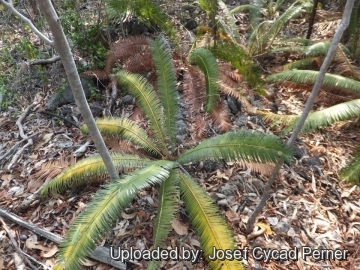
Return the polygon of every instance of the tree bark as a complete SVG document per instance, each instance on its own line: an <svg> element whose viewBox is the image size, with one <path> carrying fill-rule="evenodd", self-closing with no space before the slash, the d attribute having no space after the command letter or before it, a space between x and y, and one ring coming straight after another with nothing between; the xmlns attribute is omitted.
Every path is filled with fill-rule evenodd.
<svg viewBox="0 0 360 270"><path fill-rule="evenodd" d="M49 25L54 41L54 46L60 57L65 69L66 74L68 79L77 105L84 119L85 124L88 126L89 132L110 176L111 179L118 179L119 177L118 173L112 162L111 157L102 137L96 125L85 96L80 79L71 50L64 33L59 19L54 9L50 0L42 0L37 2L41 11L44 15Z"/></svg>
<svg viewBox="0 0 360 270"><path fill-rule="evenodd" d="M327 54L321 67L311 93L306 103L301 116L297 124L294 129L292 134L287 143L288 146L292 146L300 132L305 121L320 90L322 84L324 80L325 74L329 67L335 54L339 44L342 36L344 32L347 28L349 24L352 8L355 0L347 0L344 10L341 22L335 34ZM277 164L269 178L268 182L264 188L264 192L262 198L260 202L255 209L248 221L247 226L246 232L251 233L253 229L255 220L262 209L264 207L269 196L271 187L274 181L276 176L282 165L284 161L282 160Z"/></svg>

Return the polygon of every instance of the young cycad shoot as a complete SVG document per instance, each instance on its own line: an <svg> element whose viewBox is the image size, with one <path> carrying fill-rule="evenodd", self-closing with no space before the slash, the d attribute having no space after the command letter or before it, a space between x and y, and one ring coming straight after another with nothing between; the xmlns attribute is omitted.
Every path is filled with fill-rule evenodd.
<svg viewBox="0 0 360 270"><path fill-rule="evenodd" d="M136 99L148 121L150 133L127 118L112 118L98 119L96 123L104 136L118 136L130 142L148 153L149 158L128 154L112 154L113 163L120 172L128 172L120 178L104 185L94 196L92 200L71 226L61 246L58 264L66 269L79 269L84 260L94 249L96 244L114 225L120 214L131 202L140 190L159 184L159 207L153 229L153 248L163 247L166 238L171 230L171 223L179 207L179 201L182 200L189 215L193 227L199 237L206 260L216 246L217 250L236 249L234 238L224 219L210 197L198 184L183 167L183 165L204 160L243 161L250 163L265 163L276 164L280 159L290 163L292 152L280 139L275 136L247 130L233 131L207 139L195 147L182 152L178 149L176 140L177 130L177 120L179 116L178 93L175 74L170 51L164 38L160 36L150 44L158 78L157 91L142 77L122 70L115 75L119 84L126 87ZM100 157L95 155L79 162L68 168L44 187L41 192L43 196L51 193L62 192L71 187L89 183L93 179L106 174L106 169ZM211 60L212 55L204 49L195 49L189 58L197 63L206 76L207 88L206 110L211 111L217 94L216 83L212 77L218 72L216 62ZM234 260L207 260L211 269L243 269L242 261ZM158 261L151 261L147 269L157 269ZM88 128L84 125L81 129L85 134Z"/></svg>

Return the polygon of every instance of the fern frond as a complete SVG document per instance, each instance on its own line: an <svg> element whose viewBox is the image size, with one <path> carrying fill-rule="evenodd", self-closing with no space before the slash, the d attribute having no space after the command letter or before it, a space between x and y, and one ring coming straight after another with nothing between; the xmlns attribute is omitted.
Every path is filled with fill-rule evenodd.
<svg viewBox="0 0 360 270"><path fill-rule="evenodd" d="M157 147L157 143L152 140L147 134L145 130L144 130L134 122L126 118L103 118L96 120L96 124L99 129L103 135L108 136L118 136L131 142L132 143L141 147L150 153L160 156L163 155L159 147ZM81 131L86 134L88 133L88 129L86 125L81 126Z"/></svg>
<svg viewBox="0 0 360 270"><path fill-rule="evenodd" d="M164 132L164 118L163 109L159 98L153 88L146 80L144 77L124 71L121 71L116 74L116 76L120 83L126 86L127 88L135 97L146 117L148 118L150 126L156 138L159 142L162 148L163 149L167 149L166 144L166 136Z"/></svg>
<svg viewBox="0 0 360 270"><path fill-rule="evenodd" d="M221 269L232 270L244 269L243 265L240 261L234 260L210 260L209 257L213 252L213 248L224 250L232 250L236 248L234 237L231 231L222 217L217 206L212 201L206 193L191 177L183 173L179 173L180 181L180 185L181 197L184 202L192 224L198 236L199 236L202 249L211 269Z"/></svg>
<svg viewBox="0 0 360 270"><path fill-rule="evenodd" d="M360 147L357 149L353 155L353 158L351 159L349 164L340 171L340 177L346 181L346 182L359 185L360 183Z"/></svg>
<svg viewBox="0 0 360 270"><path fill-rule="evenodd" d="M190 61L195 62L199 67L205 75L206 87L206 103L205 108L206 112L212 112L214 108L216 102L219 96L219 88L218 79L219 75L218 66L216 60L210 51L206 49L202 48L198 48L191 52L190 57Z"/></svg>
<svg viewBox="0 0 360 270"><path fill-rule="evenodd" d="M169 233L172 229L171 224L172 220L175 218L175 214L179 207L179 190L178 186L179 180L179 176L177 170L172 170L168 178L164 181L162 183L160 187L159 202L159 208L157 212L156 220L154 225L153 234L154 239L153 244L153 248L162 247L164 246L164 242ZM148 269L158 269L156 266L158 261L151 261L149 264Z"/></svg>
<svg viewBox="0 0 360 270"><path fill-rule="evenodd" d="M175 71L172 61L170 48L168 46L165 39L161 36L160 36L151 43L151 49L157 72L158 80L158 89L159 95L162 105L164 109L165 121L165 125L168 135L170 139L171 149L174 150L176 141L176 131L177 119L179 114L178 101L179 98L177 89Z"/></svg>
<svg viewBox="0 0 360 270"><path fill-rule="evenodd" d="M98 191L83 213L80 214L70 228L60 246L59 258L64 262L65 269L80 269L81 264L84 260L95 248L95 243L109 231L123 210L131 201L136 195L139 190L146 188L150 186L161 182L168 178L171 170L175 163L170 161L161 160L152 162L144 168L122 178L111 182Z"/></svg>
<svg viewBox="0 0 360 270"><path fill-rule="evenodd" d="M204 160L219 160L223 159L229 161L243 160L248 162L267 163L276 163L278 160L283 159L288 162L291 160L292 152L290 148L285 145L278 137L258 132L245 130L241 130L236 132L229 132L203 141L195 147L186 151L179 157L178 162L182 164L190 162L194 162Z"/></svg>
<svg viewBox="0 0 360 270"><path fill-rule="evenodd" d="M319 72L310 70L293 70L289 71L285 71L268 76L266 80L269 82L282 83L289 81L295 83L309 85L313 85L316 79ZM324 80L323 85L328 87L340 89L346 89L351 90L354 92L360 92L360 82L341 76L327 73L326 72Z"/></svg>
<svg viewBox="0 0 360 270"><path fill-rule="evenodd" d="M50 193L61 193L70 188L90 183L94 179L102 177L106 177L108 174L106 168L100 155L96 154L85 159L79 161L73 165L67 168L60 174L48 183L41 189L40 194L42 196L48 195ZM119 154L112 154L111 157L113 163L116 168L120 173L124 172L128 172L146 166L151 160L145 158L141 158L137 155Z"/></svg>

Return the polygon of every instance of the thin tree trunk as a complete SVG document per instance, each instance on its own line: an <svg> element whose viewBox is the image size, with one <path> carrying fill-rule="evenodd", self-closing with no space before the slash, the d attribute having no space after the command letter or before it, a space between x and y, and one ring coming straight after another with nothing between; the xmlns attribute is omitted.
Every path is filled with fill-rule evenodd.
<svg viewBox="0 0 360 270"><path fill-rule="evenodd" d="M102 158L111 179L118 179L119 177L118 173L112 162L111 157L102 137L96 125L85 96L78 72L68 43L64 33L59 19L50 0L42 0L38 2L41 11L44 15L48 23L54 39L54 46L60 57L64 66L66 74L68 79L77 105L84 119L85 124L88 126L89 132L99 153Z"/></svg>
<svg viewBox="0 0 360 270"><path fill-rule="evenodd" d="M292 146L301 130L304 123L308 115L319 92L325 76L326 71L327 71L336 52L339 43L344 32L347 28L349 24L351 12L355 0L347 0L346 5L344 9L342 20L335 34L328 52L322 65L310 95L303 110L302 114L297 124L294 129L292 134L287 143L288 146ZM264 189L264 193L260 202L255 209L248 221L247 226L246 232L251 233L253 229L255 221L257 217L266 203L269 197L271 187L277 174L281 167L284 161L280 161L276 166L271 174L267 183Z"/></svg>
<svg viewBox="0 0 360 270"><path fill-rule="evenodd" d="M313 3L313 7L311 15L309 21L308 31L307 32L306 39L310 39L311 34L313 29L314 19L315 21L316 12L319 1L320 0L314 0Z"/></svg>

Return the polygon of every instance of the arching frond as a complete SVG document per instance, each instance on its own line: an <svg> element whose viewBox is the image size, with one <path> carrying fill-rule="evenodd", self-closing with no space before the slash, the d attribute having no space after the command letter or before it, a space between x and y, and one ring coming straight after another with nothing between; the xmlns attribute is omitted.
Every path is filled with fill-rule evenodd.
<svg viewBox="0 0 360 270"><path fill-rule="evenodd" d="M134 144L141 147L150 153L162 156L162 153L159 147L157 147L157 143L152 140L147 134L145 130L140 127L134 122L126 118L117 118L104 118L96 120L96 124L99 129L103 135L110 136L118 136L129 141ZM86 125L81 126L81 130L84 134L88 133L88 129Z"/></svg>
<svg viewBox="0 0 360 270"><path fill-rule="evenodd" d="M159 98L151 85L147 82L145 78L141 76L136 74L132 74L126 71L121 71L116 74L117 78L121 84L127 87L127 88L135 97L145 115L148 119L151 128L154 133L155 137L159 142L163 149L167 149L166 144L166 139L164 131L164 118L163 109Z"/></svg>
<svg viewBox="0 0 360 270"><path fill-rule="evenodd" d="M246 50L246 48L243 48L238 44L231 42L217 42L216 45L208 49L216 56L216 57L222 59L231 63L233 67L234 67L243 75L245 80L260 94L264 94L265 92L263 88L263 81L261 78L261 74L260 70L256 65Z"/></svg>
<svg viewBox="0 0 360 270"><path fill-rule="evenodd" d="M301 14L305 10L303 9L308 3L300 4L297 0L293 5L288 8L283 14L272 23L268 22L264 22L259 25L255 30L252 35L256 35L255 38L250 37L248 46L251 54L253 55L265 52L270 47L277 36L281 29L284 25L286 23L291 19ZM271 25L265 32L263 28L265 24ZM259 33L260 29L263 34Z"/></svg>
<svg viewBox="0 0 360 270"><path fill-rule="evenodd" d="M347 182L360 185L360 147L359 147L354 154L349 164L340 171L340 177L343 179Z"/></svg>
<svg viewBox="0 0 360 270"><path fill-rule="evenodd" d="M312 130L314 130L322 126L327 126L340 121L349 120L352 118L360 116L360 99L355 99L357 100L353 100L339 104L333 106L316 112L310 113L304 124L302 128L302 132L306 132ZM293 123L288 127L292 128L296 125L297 121Z"/></svg>
<svg viewBox="0 0 360 270"><path fill-rule="evenodd" d="M226 20L226 24L222 24L222 28L223 28L225 32L232 40L234 42L238 41L240 38L239 31L234 19L233 14L231 14L227 6L223 1L220 0L218 1L219 7L223 13Z"/></svg>
<svg viewBox="0 0 360 270"><path fill-rule="evenodd" d="M261 12L261 7L256 5L248 4L244 4L246 5L241 5L236 7L231 10L230 9L230 14L236 14L242 12L249 11L253 10L257 12Z"/></svg>
<svg viewBox="0 0 360 270"><path fill-rule="evenodd" d="M69 188L78 186L90 183L94 179L102 177L106 177L108 174L106 168L100 155L98 154L93 155L93 156L83 159L64 170L63 172L53 179L48 183L41 189L40 194L42 196L48 195L50 193L59 193L63 192ZM119 172L128 172L146 166L151 160L134 155L112 154L111 156L113 164Z"/></svg>
<svg viewBox="0 0 360 270"><path fill-rule="evenodd" d="M215 23L215 18L217 11L217 0L199 0L197 1L200 7L209 15L210 21L213 21L211 22Z"/></svg>
<svg viewBox="0 0 360 270"><path fill-rule="evenodd" d="M195 147L186 151L179 157L178 162L182 164L190 162L194 162L204 160L219 160L223 159L227 161L243 160L248 162L267 163L276 163L278 160L283 159L288 162L290 162L292 154L292 150L288 147L278 137L258 132L245 130L241 130L236 132L230 132L205 140Z"/></svg>
<svg viewBox="0 0 360 270"><path fill-rule="evenodd" d="M158 26L173 40L176 45L178 40L175 28L172 22L170 17L165 13L164 13L162 8L151 0L110 0L106 2L107 6L108 13L110 18L123 19L122 17L126 12L130 12L135 15L141 20L147 23Z"/></svg>
<svg viewBox="0 0 360 270"><path fill-rule="evenodd" d="M179 207L179 190L178 186L179 180L179 176L177 170L173 169L170 173L169 177L164 181L162 183L160 187L159 202L159 207L156 218L153 231L153 237L154 239L153 244L153 248L162 247L164 246L164 242L169 233L172 229L171 224L175 217L175 213L176 213ZM148 269L157 269L157 261L151 261L149 264Z"/></svg>
<svg viewBox="0 0 360 270"><path fill-rule="evenodd" d="M205 108L206 112L212 112L219 95L219 89L218 78L219 76L218 65L214 57L211 52L206 49L202 48L198 48L191 52L190 57L190 61L195 62L199 67L205 75L206 85L206 103Z"/></svg>
<svg viewBox="0 0 360 270"><path fill-rule="evenodd" d="M73 270L80 269L81 264L85 259L95 248L95 243L99 240L110 230L114 223L118 218L121 212L131 201L135 196L139 190L161 182L168 178L175 163L163 160L161 161L155 161L149 164L144 168L122 178L111 182L98 191L83 213L80 214L70 228L61 245L59 256L64 263L65 269L69 269Z"/></svg>
<svg viewBox="0 0 360 270"><path fill-rule="evenodd" d="M165 39L161 36L160 36L151 43L152 56L155 63L158 79L158 90L161 102L164 109L165 119L165 125L167 133L170 139L172 150L174 150L176 141L176 129L178 114L179 114L178 101L179 98L177 89L175 71L172 61L170 48Z"/></svg>
<svg viewBox="0 0 360 270"><path fill-rule="evenodd" d="M303 69L312 67L317 60L317 57L308 57L310 58L306 58L302 59L286 64L283 66L285 70L299 69Z"/></svg>
<svg viewBox="0 0 360 270"><path fill-rule="evenodd" d="M286 71L278 73L268 76L266 80L269 82L283 83L287 81L302 84L309 85L313 85L316 79L319 72L310 70L289 70L291 71ZM326 73L324 80L323 85L328 87L340 89L346 89L351 90L355 92L360 92L360 82L342 76Z"/></svg>
<svg viewBox="0 0 360 270"><path fill-rule="evenodd" d="M319 42L312 45L303 47L303 51L305 55L309 56L313 56L326 55L330 47L331 43L329 42Z"/></svg>
<svg viewBox="0 0 360 270"><path fill-rule="evenodd" d="M324 41L323 42L319 42L309 45L303 44L305 45L299 46L296 42L292 46L276 48L270 51L273 53L282 52L294 52L302 54L309 57L324 56L326 55L330 47L331 42ZM339 43L339 47L345 54L350 55L350 51L343 45ZM285 41L287 43L291 43L286 41Z"/></svg>
<svg viewBox="0 0 360 270"><path fill-rule="evenodd" d="M181 197L184 202L192 224L198 236L199 236L202 249L211 269L235 270L244 269L242 262L235 260L211 260L210 258L213 253L214 248L221 250L232 250L236 248L233 234L220 214L218 208L205 192L191 177L184 173L180 173L180 185Z"/></svg>
<svg viewBox="0 0 360 270"><path fill-rule="evenodd" d="M272 127L280 125L289 125L293 123L299 119L299 116L297 115L291 115L277 114L270 112L256 111L260 114L263 115L263 119L267 122L271 122L271 125Z"/></svg>

